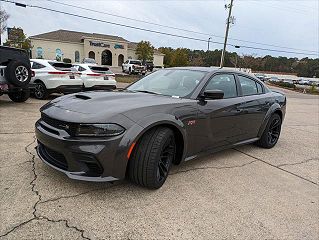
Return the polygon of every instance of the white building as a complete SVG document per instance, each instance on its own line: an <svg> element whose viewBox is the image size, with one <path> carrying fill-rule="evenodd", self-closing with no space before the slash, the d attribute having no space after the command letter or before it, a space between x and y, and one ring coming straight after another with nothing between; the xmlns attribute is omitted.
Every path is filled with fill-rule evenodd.
<svg viewBox="0 0 319 240"><path fill-rule="evenodd" d="M30 37L31 43L33 47L32 50L32 58L55 59L59 59L61 60L65 58L71 59L72 62L81 62L83 58L94 58L99 65L106 65L114 67L121 66L123 62L129 59L137 59L135 51L137 43L132 43L119 36L115 36L93 33L88 33L63 30L59 30L37 35ZM155 66L163 66L164 55L155 49L153 62Z"/></svg>

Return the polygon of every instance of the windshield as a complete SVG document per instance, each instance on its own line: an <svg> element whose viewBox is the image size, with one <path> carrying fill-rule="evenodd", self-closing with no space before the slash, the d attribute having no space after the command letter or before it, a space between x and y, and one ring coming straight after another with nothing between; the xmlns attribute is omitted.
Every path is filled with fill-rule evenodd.
<svg viewBox="0 0 319 240"><path fill-rule="evenodd" d="M131 85L126 89L133 91L137 91L152 92L164 95L183 97L187 96L194 90L201 80L206 74L206 72L196 71L190 70L172 69L170 70L160 70L145 77Z"/></svg>

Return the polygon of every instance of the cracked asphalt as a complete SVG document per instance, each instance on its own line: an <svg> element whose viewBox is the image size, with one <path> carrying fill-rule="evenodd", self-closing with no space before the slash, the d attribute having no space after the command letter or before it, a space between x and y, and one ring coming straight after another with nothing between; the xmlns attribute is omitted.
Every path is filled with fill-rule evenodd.
<svg viewBox="0 0 319 240"><path fill-rule="evenodd" d="M319 239L319 101L318 96L305 95L285 90L288 98L287 114L283 127L281 137L275 148L269 150L259 148L253 145L242 146L188 162L173 168L164 186L160 189L155 191L142 188L125 181L110 183L94 183L71 180L62 174L48 167L40 161L35 152L34 122L39 118L39 108L46 102L30 99L21 105L11 102L4 96L0 96L0 217L0 239Z"/></svg>

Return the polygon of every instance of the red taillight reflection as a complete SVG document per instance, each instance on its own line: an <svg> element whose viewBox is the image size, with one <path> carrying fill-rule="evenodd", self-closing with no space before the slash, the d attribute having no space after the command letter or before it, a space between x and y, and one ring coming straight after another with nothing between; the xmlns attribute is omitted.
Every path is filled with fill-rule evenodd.
<svg viewBox="0 0 319 240"><path fill-rule="evenodd" d="M57 71L53 72L48 72L48 74L61 75L66 74L70 74L70 72L64 72Z"/></svg>

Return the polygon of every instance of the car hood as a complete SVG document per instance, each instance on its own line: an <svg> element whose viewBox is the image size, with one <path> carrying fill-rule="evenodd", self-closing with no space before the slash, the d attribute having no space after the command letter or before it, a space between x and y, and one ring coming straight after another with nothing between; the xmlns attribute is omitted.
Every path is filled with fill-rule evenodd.
<svg viewBox="0 0 319 240"><path fill-rule="evenodd" d="M175 98L167 96L149 94L147 93L128 92L122 91L124 92L90 92L73 94L61 97L54 100L45 105L41 108L41 112L53 118L70 122L92 122L93 121L97 123L101 122L105 122L105 120L112 120L112 118L120 114L130 117L132 112L140 111L140 114L135 114L133 115L141 117L154 113L154 107L158 111L160 111L159 106L163 107L168 104L181 103L182 99ZM133 120L139 120L138 118Z"/></svg>

